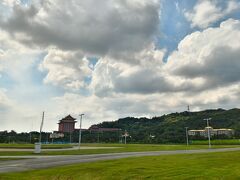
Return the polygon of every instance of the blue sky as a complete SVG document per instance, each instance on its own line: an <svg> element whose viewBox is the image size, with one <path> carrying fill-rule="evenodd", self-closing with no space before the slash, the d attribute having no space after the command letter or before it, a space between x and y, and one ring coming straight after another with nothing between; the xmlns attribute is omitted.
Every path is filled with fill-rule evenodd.
<svg viewBox="0 0 240 180"><path fill-rule="evenodd" d="M99 122L113 120L127 116L145 116L150 117L178 111L184 111L189 104L194 111L209 108L235 108L239 105L240 81L237 74L239 66L238 53L240 33L240 0L227 1L195 0L144 0L124 1L118 0L114 2L107 0L103 2L95 1L80 1L63 2L59 0L34 1L26 0L17 1L11 0L3 0L0 5L0 109L2 113L0 130L9 129L20 131L28 131L25 125L30 126L34 122L34 129L38 129L41 111L46 111L47 123L44 130L55 130L58 120L69 113L76 117L80 113L86 113L84 128ZM229 71L223 68L229 65ZM224 56L220 55L224 50Z"/></svg>
<svg viewBox="0 0 240 180"><path fill-rule="evenodd" d="M179 42L187 35L193 32L197 31L201 31L204 30L198 27L192 28L189 22L184 15L184 12L189 11L191 11L198 1L194 0L191 1L187 0L179 0L173 1L163 0L161 6L162 6L161 11L160 29L159 36L156 41L156 46L160 48L165 48L169 51L166 54L166 58L172 51L176 50ZM208 26L210 27L218 27L221 22L229 18L239 19L240 17L240 11L236 11L216 21L212 24ZM227 6L228 1L224 1L218 0L218 6L223 8Z"/></svg>
<svg viewBox="0 0 240 180"><path fill-rule="evenodd" d="M189 22L186 19L184 15L184 11L187 10L191 10L196 2L197 1L168 1L166 0L162 2L161 14L160 29L160 34L158 38L157 45L161 48L166 48L169 52L170 53L177 48L178 43L188 34L192 32L193 32L193 30L190 26Z"/></svg>

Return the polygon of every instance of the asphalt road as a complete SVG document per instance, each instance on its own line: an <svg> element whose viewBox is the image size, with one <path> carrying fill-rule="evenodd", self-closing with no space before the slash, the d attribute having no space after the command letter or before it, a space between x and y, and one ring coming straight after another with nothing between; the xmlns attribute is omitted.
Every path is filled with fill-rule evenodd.
<svg viewBox="0 0 240 180"><path fill-rule="evenodd" d="M0 151L4 151L5 152L7 151L10 152L8 151L15 152L25 151L30 152L34 152L34 149L31 149L27 148L29 149L19 148L0 148ZM78 146L75 146L71 148L66 148L50 149L41 149L41 151L64 151L77 150L78 148ZM91 147L87 146L81 146L81 149L108 149L123 148L121 147L97 147L89 146Z"/></svg>
<svg viewBox="0 0 240 180"><path fill-rule="evenodd" d="M239 151L240 149L240 148L223 148L219 149L211 149L189 150L184 150L166 151L162 151L140 152L134 152L118 153L100 154L84 155L80 155L48 156L0 156L0 158L23 158L25 159L18 160L4 161L0 162L0 173L9 172L16 172L30 170L39 169L58 166L72 164L77 163L90 162L104 160L110 160L130 157L151 156L165 155L178 154L188 154L201 153L218 152L235 151Z"/></svg>

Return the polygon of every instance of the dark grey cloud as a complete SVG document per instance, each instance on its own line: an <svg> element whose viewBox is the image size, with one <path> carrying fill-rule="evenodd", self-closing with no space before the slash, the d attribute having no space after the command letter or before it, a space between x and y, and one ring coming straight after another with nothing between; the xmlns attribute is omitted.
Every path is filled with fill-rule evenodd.
<svg viewBox="0 0 240 180"><path fill-rule="evenodd" d="M160 74L156 72L156 69L151 69L153 70L147 69L142 69L128 76L118 76L113 80L114 84L114 90L115 92L128 93L151 94L149 93L159 93L174 92L185 91L189 89L193 89L194 85L188 83L184 84L181 84L181 86L176 86L167 80L164 76L164 74Z"/></svg>
<svg viewBox="0 0 240 180"><path fill-rule="evenodd" d="M143 48L153 40L153 36L157 31L159 20L159 3L152 0L150 1L136 1L132 2L127 0L120 0L112 1L108 0L104 1L88 0L79 1L75 0L71 1L49 0L45 0L40 7L32 5L28 8L17 5L14 5L12 15L6 20L1 19L0 28L5 30L10 33L19 41L30 46L36 46L47 47L52 45L64 50L77 50L79 49L87 53L98 54L103 55L107 53L114 55L124 51L137 51ZM18 38L17 35L19 33L25 34L26 38Z"/></svg>
<svg viewBox="0 0 240 180"><path fill-rule="evenodd" d="M93 74L93 79L92 86L96 95L101 97L105 96L109 96L113 93L134 94L141 94L164 93L169 93L188 91L196 88L194 83L185 82L181 83L174 82L166 77L168 76L159 65L161 63L157 61L153 61L153 64L147 66L127 64L127 63L118 62L112 63L112 60L100 60L96 67L96 68ZM144 60L147 60L146 56ZM163 59L159 59L160 62Z"/></svg>
<svg viewBox="0 0 240 180"><path fill-rule="evenodd" d="M159 76L151 71L149 70L141 70L143 71L139 71L127 77L117 77L114 82L115 91L117 92L126 93L140 93L144 94L158 92L165 92L170 90L171 89L172 89L170 84L168 84L164 78L164 77Z"/></svg>
<svg viewBox="0 0 240 180"><path fill-rule="evenodd" d="M218 87L222 87L236 83L240 82L240 75L239 77L240 69L240 53L239 49L234 49L226 46L222 46L213 50L209 56L205 57L204 63L195 64L188 64L185 66L180 66L182 67L176 69L174 73L176 75L181 76L185 78L203 78L205 79L205 83L201 86L199 90L206 89L204 90Z"/></svg>

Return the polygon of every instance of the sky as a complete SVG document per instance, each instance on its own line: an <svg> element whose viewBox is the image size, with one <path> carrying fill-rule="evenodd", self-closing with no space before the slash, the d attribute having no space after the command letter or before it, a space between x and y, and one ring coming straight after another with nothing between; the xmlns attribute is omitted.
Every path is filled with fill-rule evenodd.
<svg viewBox="0 0 240 180"><path fill-rule="evenodd" d="M191 111L220 108L228 109L240 107L240 0L103 0L71 0L67 1L55 0L0 0L0 130L14 130L18 132L27 132L31 130L39 130L42 112L45 111L44 131L50 131L57 130L57 124L59 120L69 114L79 120L79 114L84 113L83 122L84 128L103 121L112 121L125 117L152 117L175 112L186 111L189 104Z"/></svg>

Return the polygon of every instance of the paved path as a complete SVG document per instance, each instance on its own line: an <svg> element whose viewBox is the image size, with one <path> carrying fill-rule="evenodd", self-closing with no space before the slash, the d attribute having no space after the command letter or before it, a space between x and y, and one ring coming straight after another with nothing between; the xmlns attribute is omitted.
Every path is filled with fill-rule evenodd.
<svg viewBox="0 0 240 180"><path fill-rule="evenodd" d="M4 152L8 151L9 153L9 151L13 152L14 150L14 152L21 151L34 152L34 149L28 148L29 149L19 148L0 148L1 153L2 152L4 151ZM42 151L62 151L77 150L78 148L78 146L75 146L71 148L66 148L50 149L42 149ZM81 146L81 149L108 149L123 148L121 147L101 147L85 146Z"/></svg>
<svg viewBox="0 0 240 180"><path fill-rule="evenodd" d="M189 150L184 150L166 151L162 151L140 152L135 152L115 153L103 154L81 155L74 155L52 156L1 156L0 158L26 158L21 160L4 161L0 162L0 173L9 172L13 172L30 170L37 169L52 167L56 166L72 164L77 163L90 162L102 160L107 160L125 158L129 157L152 156L162 155L181 154L207 153L212 152L217 152L236 151L240 151L240 148L223 148L219 149L211 149ZM28 159L28 158L32 158L33 159Z"/></svg>

